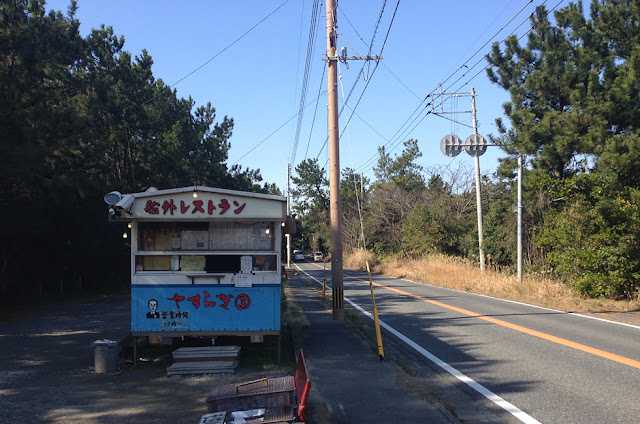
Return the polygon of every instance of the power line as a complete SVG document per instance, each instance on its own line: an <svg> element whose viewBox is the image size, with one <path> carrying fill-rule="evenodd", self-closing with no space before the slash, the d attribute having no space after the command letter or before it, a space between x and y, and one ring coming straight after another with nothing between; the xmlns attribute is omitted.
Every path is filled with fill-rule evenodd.
<svg viewBox="0 0 640 424"><path fill-rule="evenodd" d="M275 13L286 4L290 0L285 0L284 2L254 25L248 30L241 35L228 45L202 64L184 76L174 83L168 86L170 88L174 88L178 84L204 67L247 35L251 32L262 23ZM160 93L143 103L142 105L145 105L149 103L159 97L163 93Z"/></svg>
<svg viewBox="0 0 640 424"><path fill-rule="evenodd" d="M374 69L369 77L365 86L356 104L352 109L352 113L344 127L348 126L352 118L355 113L355 111L360 103L373 76L378 67L380 60L378 59L374 68ZM391 20L383 43L380 52L381 55L383 51L388 39L390 32L392 26L395 19L400 2L400 0L398 0ZM382 17L382 11L380 17Z"/></svg>
<svg viewBox="0 0 640 424"><path fill-rule="evenodd" d="M382 66L387 69L388 72L406 89L414 96L419 99L421 98L413 92L389 67L383 62L381 62ZM347 21L358 37L367 48L369 48L369 46L364 40L355 27L348 18L348 17L340 7L338 7L345 19ZM343 36L339 34L343 40L347 43L348 46L352 48L357 55L359 55L355 48L353 48Z"/></svg>
<svg viewBox="0 0 640 424"><path fill-rule="evenodd" d="M309 74L311 66L316 36L317 21L319 14L319 0L315 0L313 6L312 16L311 16L305 65L300 102L300 111L298 115L298 118L292 153L289 163L294 164L295 160L304 113L304 105L306 100L309 78Z"/></svg>
<svg viewBox="0 0 640 424"><path fill-rule="evenodd" d="M321 98L322 89L324 78L326 71L326 67L323 67L323 73L321 78L319 91L317 96L315 109L314 112L314 116L311 123L311 127L308 141L307 146L305 153L305 158L306 160L312 136L315 124L316 117L320 96Z"/></svg>
<svg viewBox="0 0 640 424"><path fill-rule="evenodd" d="M459 81L466 76L468 72L487 59L483 56L482 58L478 60L475 64L470 67L467 67L467 71L455 81L446 88L445 91L449 90L452 87ZM532 14L526 18L513 30L498 43L502 43L514 33L518 29L525 23L529 20ZM484 69L482 69L464 84L463 83L462 87L468 84L472 80L480 74ZM504 29L504 25L503 28L494 35L494 37L500 32ZM545 0L541 5L545 4L547 0ZM515 17L508 22L512 22ZM529 29L525 34L531 30ZM483 47L489 43L487 42ZM525 8L520 11L519 13Z"/></svg>
<svg viewBox="0 0 640 424"><path fill-rule="evenodd" d="M443 85L459 71L462 69L467 67L466 64L474 57L492 41L501 32L527 7L533 2L533 0L529 0L527 4L524 6L504 25L483 45L472 55L458 69L445 80L440 84Z"/></svg>
<svg viewBox="0 0 640 424"><path fill-rule="evenodd" d="M346 100L343 101L343 104L339 112L338 117L340 118L344 109L344 107L349 100L353 92L361 77L364 73L364 69L366 65L364 62L358 74L354 83L351 88L349 93L347 96ZM327 136L316 157L317 160L322 153L328 142L328 136Z"/></svg>
<svg viewBox="0 0 640 424"><path fill-rule="evenodd" d="M299 115L303 111L299 111L299 112L293 115L285 122L274 131L248 151L242 156L233 163L232 166L237 164L241 160L252 152L256 149L281 129L291 121ZM317 99L314 99L304 106L303 110L310 106Z"/></svg>
<svg viewBox="0 0 640 424"><path fill-rule="evenodd" d="M478 36L474 42L465 52L462 56L445 74L446 75L453 71L453 69L457 66L460 61L466 57L468 53L472 50L473 46L477 44L480 40L489 30L498 19L505 11L514 0L510 0L505 6L500 13L496 15L496 16L483 32Z"/></svg>
<svg viewBox="0 0 640 424"><path fill-rule="evenodd" d="M375 39L381 21L383 16L386 5L386 0L384 0L381 9L377 22L374 29L371 41L369 45L369 50L367 54L370 56L372 52ZM374 68L374 72L378 65L379 61L376 61L376 67ZM393 18L389 26L389 30L393 22ZM399 4L399 0L396 6L396 11ZM370 61L365 62L370 66ZM367 75L367 79L369 79L371 75ZM393 16L395 19L395 11ZM386 38L385 41L386 43ZM366 90L366 85L365 88Z"/></svg>
<svg viewBox="0 0 640 424"><path fill-rule="evenodd" d="M505 37L500 41L500 43L504 42L511 35L530 18L534 14L530 14L527 18ZM457 91L461 88L465 86L474 79L481 73L486 69L482 69L478 72L460 87ZM425 114L421 120L412 128L411 132L424 120L429 113ZM547 14L551 12L557 8L564 0L560 0ZM523 35L520 39L533 29L532 25ZM483 60L487 60L485 56L484 58L477 62L471 69L472 69L479 63ZM459 81L463 77L461 77L448 87L447 89L451 88L455 82ZM548 0L544 0L539 6L545 5ZM440 105L446 100L446 99L441 101ZM522 8L518 13L518 14L522 12ZM512 18L510 22L514 19Z"/></svg>
<svg viewBox="0 0 640 424"><path fill-rule="evenodd" d="M423 99L391 138L383 147L390 147L389 152L393 151L407 135L414 131L421 122L432 112L430 111L420 117L419 111L434 104L433 100L425 104L430 97L433 97L434 90ZM474 57L515 19L533 1L531 0L522 8L498 31L479 49L454 72L446 78L443 82L438 85L440 87L450 79L462 69L468 68L467 63ZM356 171L362 171L366 169L370 169L369 165L377 158L377 154L375 154L357 168ZM467 75L467 71L446 89L448 89ZM477 62L470 69L474 68L485 59L484 57ZM473 77L477 77L482 70ZM445 101L443 99L440 104Z"/></svg>
<svg viewBox="0 0 640 424"><path fill-rule="evenodd" d="M300 62L301 49L302 41L302 31L304 19L304 6L303 2L300 2L301 7L300 10L301 15L300 18L300 26L298 40L298 48L296 64ZM298 91L299 76L300 70L300 66L296 66L295 88L293 93L294 103L296 99ZM292 132L296 130L292 129L291 139L293 139L294 132Z"/></svg>
<svg viewBox="0 0 640 424"><path fill-rule="evenodd" d="M357 84L364 73L365 68L370 61L365 61L362 66L357 76L355 81L350 90L346 100L343 100L343 105L339 111L338 118L342 115L344 108L348 102ZM381 21L386 4L386 0L385 0L381 8L381 11L375 26L374 27L374 32L372 36L372 40L371 44L367 45L363 39L363 43L369 48L368 55L371 55L373 43L373 39L374 40ZM318 159L327 145L328 141L328 136L324 142L319 151L315 159ZM358 101L359 102L366 89L368 81ZM356 33L362 40L362 38L354 27ZM373 74L369 77L364 77L367 81ZM353 27L350 21L346 19L349 24ZM376 69L378 65L379 61L376 61ZM396 11L399 4L399 0L396 6ZM395 11L394 16L395 18ZM386 44L386 37L385 42ZM388 32L387 35L388 38ZM374 70L375 73L375 67Z"/></svg>

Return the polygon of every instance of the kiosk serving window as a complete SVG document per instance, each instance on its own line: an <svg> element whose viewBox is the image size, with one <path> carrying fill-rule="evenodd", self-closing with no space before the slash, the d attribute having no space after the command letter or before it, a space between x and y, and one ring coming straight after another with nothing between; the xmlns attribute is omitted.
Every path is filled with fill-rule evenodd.
<svg viewBox="0 0 640 424"><path fill-rule="evenodd" d="M223 273L238 273L277 270L277 256L274 251L274 224L269 222L246 223L228 222L140 222L138 229L138 253L136 257L136 272L145 271L169 271Z"/></svg>

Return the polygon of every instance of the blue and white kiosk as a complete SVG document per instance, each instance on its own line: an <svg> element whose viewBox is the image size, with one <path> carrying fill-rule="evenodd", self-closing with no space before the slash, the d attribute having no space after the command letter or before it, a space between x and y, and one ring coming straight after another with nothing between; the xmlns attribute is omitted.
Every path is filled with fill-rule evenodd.
<svg viewBox="0 0 640 424"><path fill-rule="evenodd" d="M168 337L237 335L250 336L252 342L262 342L265 335L280 335L281 263L281 241L283 233L295 226L292 219L287 220L285 197L198 186L162 190L151 188L142 193L123 194L114 191L104 196L109 208L110 220L131 223L131 329L133 337L145 336Z"/></svg>

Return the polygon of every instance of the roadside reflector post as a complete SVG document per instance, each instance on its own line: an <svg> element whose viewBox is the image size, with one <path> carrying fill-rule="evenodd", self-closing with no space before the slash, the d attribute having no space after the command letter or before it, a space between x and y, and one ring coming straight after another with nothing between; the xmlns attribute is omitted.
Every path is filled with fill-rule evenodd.
<svg viewBox="0 0 640 424"><path fill-rule="evenodd" d="M323 262L323 287L322 298L323 302L325 301L326 297L326 257Z"/></svg>
<svg viewBox="0 0 640 424"><path fill-rule="evenodd" d="M385 360L384 351L381 335L381 331L379 322L377 306L376 305L370 268L368 261L366 261L366 265L370 284L370 289L371 291L373 310L375 327L378 350L380 362Z"/></svg>

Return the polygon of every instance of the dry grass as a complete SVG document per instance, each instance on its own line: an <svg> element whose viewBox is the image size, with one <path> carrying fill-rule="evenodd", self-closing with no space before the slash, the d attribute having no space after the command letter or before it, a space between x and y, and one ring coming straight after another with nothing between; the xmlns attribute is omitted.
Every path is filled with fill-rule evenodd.
<svg viewBox="0 0 640 424"><path fill-rule="evenodd" d="M522 284L518 283L515 275L489 270L481 272L478 266L466 260L437 254L427 255L417 259L395 259L379 263L369 252L368 258L372 271L399 278L404 278L419 282L506 299L572 312L624 312L640 310L640 299L629 301L618 301L606 299L587 299L578 295L562 283L548 279L531 276L524 276ZM361 250L345 256L345 265L352 269L365 270L365 255Z"/></svg>
<svg viewBox="0 0 640 424"><path fill-rule="evenodd" d="M366 252L362 249L358 249L344 256L343 261L344 264L347 268L357 270L366 271L366 267L365 263L367 259L372 270L372 271L379 266L379 262L375 256L371 252Z"/></svg>

